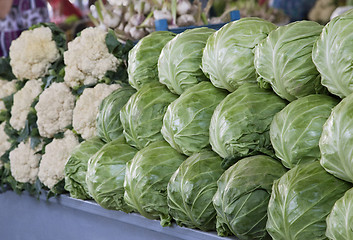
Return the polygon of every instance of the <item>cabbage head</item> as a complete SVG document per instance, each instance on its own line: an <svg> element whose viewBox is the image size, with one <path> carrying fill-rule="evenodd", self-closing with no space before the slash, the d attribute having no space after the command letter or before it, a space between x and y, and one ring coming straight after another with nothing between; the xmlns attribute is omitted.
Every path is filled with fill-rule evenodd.
<svg viewBox="0 0 353 240"><path fill-rule="evenodd" d="M244 83L249 82L256 83L256 74L254 64L254 55L253 50L258 43L267 37L272 30L276 29L275 25L263 19L251 17L252 18L244 18L227 24L212 35L208 40L203 52L202 63L202 69L206 76L210 78L211 82L217 87L226 89L231 92L235 90Z"/></svg>
<svg viewBox="0 0 353 240"><path fill-rule="evenodd" d="M90 194L97 203L104 208L115 210L121 210L125 212L131 212L132 209L124 202L124 184L126 163L132 159L138 150L122 142L118 139L105 144L97 153L90 158L86 177L86 181L88 188Z"/></svg>
<svg viewBox="0 0 353 240"><path fill-rule="evenodd" d="M197 152L209 145L209 127L211 118L215 108L227 95L226 91L216 88L209 81L203 81L188 89L176 100L170 104L164 117L161 132L165 140L174 148L178 151L186 155L190 156L192 153Z"/></svg>
<svg viewBox="0 0 353 240"><path fill-rule="evenodd" d="M158 61L161 51L165 44L175 37L175 34L169 31L157 31L150 34L143 38L130 50L128 60L128 68L127 68L129 80L130 85L134 88L138 90L145 84L154 81L158 81L158 70L157 65Z"/></svg>
<svg viewBox="0 0 353 240"><path fill-rule="evenodd" d="M197 153L195 153L184 161L170 179L167 189L168 195L168 203L170 214L176 221L178 225L193 228L198 228L204 231L216 230L216 212L212 203L212 199L217 189L217 181L224 171L221 167L222 159L217 154L210 150L205 149Z"/></svg>
<svg viewBox="0 0 353 240"><path fill-rule="evenodd" d="M145 85L133 95L130 98L124 107L123 106L120 112L120 118L123 128L123 133L126 139L127 143L139 149L139 150L145 147L152 142L164 139L160 132L163 122L163 118L169 104L177 99L177 95L172 93L163 85L158 82Z"/></svg>
<svg viewBox="0 0 353 240"><path fill-rule="evenodd" d="M115 91L105 98L102 102L99 107L99 112L97 116L96 124L97 128L97 135L106 142L109 142L123 136L123 128L120 119L120 111L122 107L126 104L129 99L136 91L131 87L126 87L120 88Z"/></svg>
<svg viewBox="0 0 353 240"><path fill-rule="evenodd" d="M233 234L240 240L271 239L266 231L267 211L268 203L270 198L273 181L281 177L286 171L280 162L264 155L257 155L242 159L225 171L218 181L218 188L213 198L213 204L217 212L217 231L220 236L225 236Z"/></svg>
<svg viewBox="0 0 353 240"><path fill-rule="evenodd" d="M286 240L327 239L325 235L326 227L326 218L337 200L342 197L347 190L352 186L348 183L338 179L328 173L323 169L318 161L314 162L298 165L286 173L279 179L274 182L271 196L268 207L268 219L266 227L267 230L274 240Z"/></svg>
<svg viewBox="0 0 353 240"><path fill-rule="evenodd" d="M322 134L319 143L321 155L320 163L325 169L327 171L337 177L346 181L353 182L353 168L351 167L353 164L353 151L352 153L353 140L353 93L340 102L338 105L334 107L329 117L323 126Z"/></svg>
<svg viewBox="0 0 353 240"><path fill-rule="evenodd" d="M127 204L143 216L149 219L161 219L161 226L169 226L171 223L171 217L169 213L167 201L167 186L171 177L181 164L186 158L185 156L179 153L174 149L165 141L158 141L151 144L138 152L131 161L127 164L124 185L125 190L124 199Z"/></svg>
<svg viewBox="0 0 353 240"><path fill-rule="evenodd" d="M298 98L312 94L324 92L324 88L321 84L321 80L320 75L312 61L312 53L313 45L319 37L323 27L318 23L311 21L298 21L282 26L271 32L265 40L255 47L255 67L257 72L260 76L258 80L262 86L271 85L272 89L281 97L289 101L292 101Z"/></svg>
<svg viewBox="0 0 353 240"><path fill-rule="evenodd" d="M338 100L332 97L325 95L316 94L297 99L289 104L283 109L275 115L270 127L270 136L272 145L275 151L276 156L281 160L283 165L288 168L292 168L299 164L320 160L321 153L319 147L319 140L321 136L323 126L330 115L333 108L338 104Z"/></svg>
<svg viewBox="0 0 353 240"><path fill-rule="evenodd" d="M89 199L91 198L89 194L88 189L86 182L87 165L90 158L92 156L103 147L104 143L97 137L93 137L93 138L86 140L82 142L74 148L66 164L64 169L65 177L65 187L64 185L65 190L69 191L71 197L79 199Z"/></svg>
<svg viewBox="0 0 353 240"><path fill-rule="evenodd" d="M223 167L227 168L239 159L252 155L265 154L270 156L274 156L274 152L271 144L269 135L270 125L275 114L281 110L286 106L286 102L270 90L263 89L252 83L246 83L241 86L235 91L227 96L216 108L211 119L210 128L210 143L214 151L224 158Z"/></svg>
<svg viewBox="0 0 353 240"><path fill-rule="evenodd" d="M343 98L353 92L353 74L352 61L353 49L352 45L353 39L353 9L343 14L332 19L324 28L320 36L320 37L314 45L313 50L313 56L312 54L313 61L321 75L321 82L331 93Z"/></svg>
<svg viewBox="0 0 353 240"><path fill-rule="evenodd" d="M353 189L350 189L345 193L343 197L338 200L334 205L329 215L326 220L327 226L326 232L326 236L330 239L335 240L353 240Z"/></svg>
<svg viewBox="0 0 353 240"><path fill-rule="evenodd" d="M205 27L201 28L198 28L187 30L179 34L165 45L161 52L158 62L158 67L159 81L167 86L171 92L179 95L187 89L201 81L208 80L200 68L203 50L210 35L216 31Z"/></svg>

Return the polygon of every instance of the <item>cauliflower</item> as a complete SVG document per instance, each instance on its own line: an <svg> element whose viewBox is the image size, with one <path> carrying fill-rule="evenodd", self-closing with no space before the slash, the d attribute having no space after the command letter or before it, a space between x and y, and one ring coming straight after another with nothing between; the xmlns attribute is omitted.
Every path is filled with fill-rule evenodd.
<svg viewBox="0 0 353 240"><path fill-rule="evenodd" d="M42 159L40 163L38 176L40 181L50 189L51 189L64 178L64 171L65 165L71 153L75 146L79 144L78 140L74 133L70 130L67 130L64 134L64 138L60 139L55 139L45 147L45 153L42 157Z"/></svg>
<svg viewBox="0 0 353 240"><path fill-rule="evenodd" d="M3 80L0 79L0 97L1 99L11 95L12 94L16 92L16 82L15 80L11 81Z"/></svg>
<svg viewBox="0 0 353 240"><path fill-rule="evenodd" d="M73 112L73 127L84 139L88 139L91 137L95 136L96 132L96 118L99 111L99 106L103 99L109 95L115 90L121 87L120 85L116 84L111 85L103 84L98 84L93 88L86 88L83 93L77 101L76 105Z"/></svg>
<svg viewBox="0 0 353 240"><path fill-rule="evenodd" d="M39 133L42 137L52 138L56 133L63 132L68 125L71 125L72 121L74 104L75 104L75 96L71 92L69 87L64 83L56 83L54 82L51 86L43 91L39 98L39 102L37 103L35 107L37 114L38 119L37 122Z"/></svg>
<svg viewBox="0 0 353 240"><path fill-rule="evenodd" d="M35 183L38 174L38 170L39 162L42 154L36 153L41 149L42 145L40 144L34 149L31 148L30 140L20 143L17 148L11 151L9 155L10 165L11 172L16 181L24 183L28 182L32 184Z"/></svg>
<svg viewBox="0 0 353 240"><path fill-rule="evenodd" d="M14 94L12 110L11 108L11 114L10 123L12 127L18 131L24 128L28 113L29 113L31 106L31 105L36 97L42 92L42 87L41 89L42 82L38 80L31 80L27 82L26 82L25 86L20 90Z"/></svg>
<svg viewBox="0 0 353 240"><path fill-rule="evenodd" d="M24 31L16 40L12 41L9 51L10 61L11 66L14 74L19 80L28 79L37 79L46 75L52 63L60 58L60 54L55 41L53 40L53 36L52 32L50 28L42 26L31 30Z"/></svg>
<svg viewBox="0 0 353 240"><path fill-rule="evenodd" d="M65 74L64 79L67 84L72 88L82 85L93 85L103 78L107 71L115 71L122 61L117 58L109 52L105 42L105 39L107 32L99 28L94 28L90 27L83 30L80 36L75 38L74 40L68 43L68 50L64 52Z"/></svg>
<svg viewBox="0 0 353 240"><path fill-rule="evenodd" d="M6 151L10 149L11 145L10 141L9 143L10 138L5 132L5 122L4 122L0 124L0 156L1 156L6 153Z"/></svg>

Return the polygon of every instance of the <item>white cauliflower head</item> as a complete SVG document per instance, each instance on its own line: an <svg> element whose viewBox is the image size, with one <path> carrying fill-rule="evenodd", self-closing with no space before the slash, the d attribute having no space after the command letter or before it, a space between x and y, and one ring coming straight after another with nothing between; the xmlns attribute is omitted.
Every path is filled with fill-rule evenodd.
<svg viewBox="0 0 353 240"><path fill-rule="evenodd" d="M46 186L50 189L52 188L64 178L64 169L67 161L71 153L75 146L79 144L78 140L74 133L70 130L67 130L64 135L64 138L60 139L55 139L45 147L45 153L42 157L42 159L40 163L38 176L40 181Z"/></svg>
<svg viewBox="0 0 353 240"><path fill-rule="evenodd" d="M25 86L20 90L14 94L13 101L13 105L11 110L11 114L10 123L13 128L19 131L20 130L24 128L28 113L29 113L31 105L36 97L42 92L42 87L41 89L42 82L38 80L31 80L27 82L26 82Z"/></svg>
<svg viewBox="0 0 353 240"><path fill-rule="evenodd" d="M88 139L96 135L96 118L99 111L99 106L103 99L109 95L115 90L121 87L120 85L116 84L111 85L103 84L98 84L93 88L86 88L83 92L79 99L77 100L76 105L73 112L73 127L84 139Z"/></svg>
<svg viewBox="0 0 353 240"><path fill-rule="evenodd" d="M114 55L109 52L105 42L105 39L107 32L100 28L94 28L90 27L83 30L80 36L75 38L74 40L68 43L68 50L64 52L65 74L64 79L67 84L72 88L82 85L91 85L96 84L99 80L103 78L107 71L115 71L121 62L121 60L117 59Z"/></svg>
<svg viewBox="0 0 353 240"><path fill-rule="evenodd" d="M4 80L0 80L0 98L4 98L11 95L12 94L16 92L16 82L15 80L11 81Z"/></svg>
<svg viewBox="0 0 353 240"><path fill-rule="evenodd" d="M31 148L30 140L20 143L17 148L11 151L9 155L10 165L11 172L16 181L23 183L27 183L27 182L32 184L36 181L38 173L39 162L42 154L36 153L41 149L42 145L40 144L34 149Z"/></svg>
<svg viewBox="0 0 353 240"><path fill-rule="evenodd" d="M73 110L75 103L75 96L71 92L69 87L64 83L56 83L54 82L49 88L45 89L41 95L39 96L39 100L35 107L38 116L37 122L39 133L42 137L52 138L56 134L64 131L67 126L72 124Z"/></svg>
<svg viewBox="0 0 353 240"><path fill-rule="evenodd" d="M28 30L21 33L21 34L16 40L12 41L9 51L10 60L10 64L13 72L16 77L21 80L26 79L37 79L46 75L52 63L60 58L60 54L55 42L52 38L52 31L47 27L39 27L32 30Z"/></svg>
<svg viewBox="0 0 353 240"><path fill-rule="evenodd" d="M6 151L10 149L11 145L10 141L9 143L10 138L5 132L5 122L4 122L0 124L0 156L2 156Z"/></svg>

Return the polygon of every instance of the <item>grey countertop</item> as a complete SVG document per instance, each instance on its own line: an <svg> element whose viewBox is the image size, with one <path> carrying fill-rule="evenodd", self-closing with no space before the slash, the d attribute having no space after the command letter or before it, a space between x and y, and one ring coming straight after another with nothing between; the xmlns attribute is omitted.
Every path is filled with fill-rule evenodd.
<svg viewBox="0 0 353 240"><path fill-rule="evenodd" d="M189 240L233 240L237 238L220 237L214 232L207 232L181 227L174 224L170 227L162 227L158 220L150 220L145 218L138 214L133 213L127 214L123 212L103 209L96 203L92 201L84 201L72 198L66 195L62 195L58 197L47 200L44 195L37 199L25 193L18 195L12 191L8 191L0 194L0 240L7 240L103 240L107 239L111 240L115 239L124 240L178 240L182 239Z"/></svg>

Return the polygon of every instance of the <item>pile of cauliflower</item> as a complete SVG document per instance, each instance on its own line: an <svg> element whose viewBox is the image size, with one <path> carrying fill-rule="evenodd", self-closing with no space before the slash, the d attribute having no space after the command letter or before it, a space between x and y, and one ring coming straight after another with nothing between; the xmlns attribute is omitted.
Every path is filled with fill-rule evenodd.
<svg viewBox="0 0 353 240"><path fill-rule="evenodd" d="M40 186L55 193L61 193L58 187L64 180L64 171L65 165L73 149L83 141L96 136L96 117L99 110L99 106L103 99L122 86L118 82L125 79L107 79L107 72L112 76L119 71L127 71L123 60L113 53L113 49L107 42L107 37L110 37L110 44L120 46L115 36L108 36L109 32L100 28L87 28L66 47L62 45L62 40L63 33L51 24L41 24L23 32L17 39L12 42L9 53L11 70L16 79L0 79L0 111L8 112L9 118L0 120L0 168L7 168L0 177L0 183L6 184L6 179L14 179L17 183L16 190L24 191L24 186L29 184L37 187L40 181ZM57 77L59 72L63 72L60 66L64 66L65 74L61 79ZM4 104L5 100L13 104Z"/></svg>

